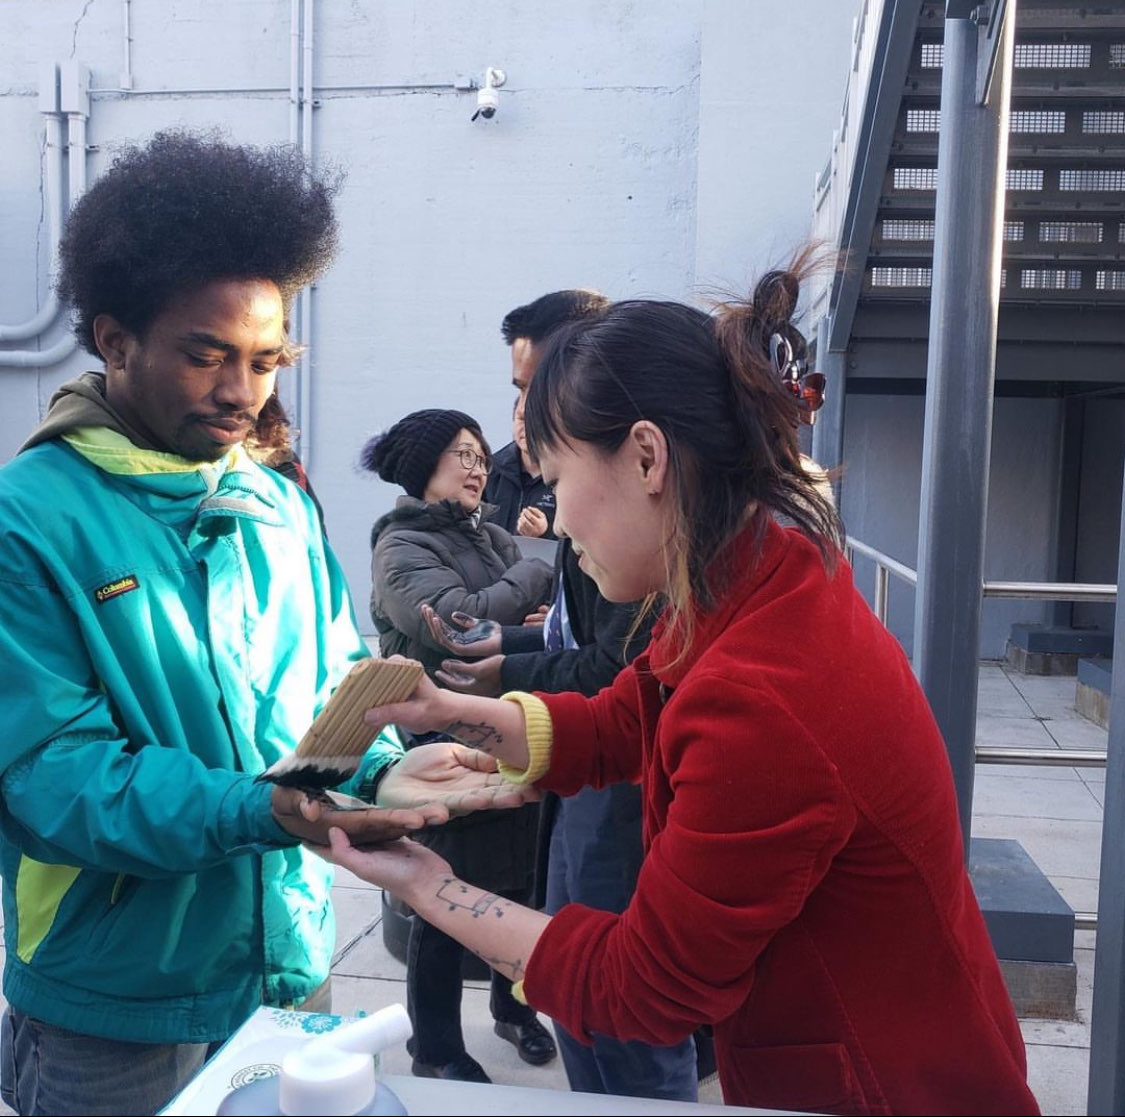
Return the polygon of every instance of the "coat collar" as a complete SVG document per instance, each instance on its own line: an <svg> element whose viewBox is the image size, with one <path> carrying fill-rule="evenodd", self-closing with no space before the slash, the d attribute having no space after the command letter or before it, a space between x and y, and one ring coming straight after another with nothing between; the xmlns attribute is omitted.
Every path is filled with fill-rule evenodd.
<svg viewBox="0 0 1125 1117"><path fill-rule="evenodd" d="M392 525L425 532L454 529L462 531L483 529L498 506L482 501L478 506L479 517L466 511L458 501L448 499L430 503L411 496L405 495L397 498L395 507L375 521L371 534L372 548L384 530Z"/></svg>
<svg viewBox="0 0 1125 1117"><path fill-rule="evenodd" d="M270 471L254 463L241 445L235 447L215 462L192 462L177 456L136 446L123 434L105 427L77 428L61 436L61 441L97 468L116 477L122 486L130 490L136 503L158 519L178 527L225 517L243 518L281 527L285 522L273 487L262 483Z"/></svg>

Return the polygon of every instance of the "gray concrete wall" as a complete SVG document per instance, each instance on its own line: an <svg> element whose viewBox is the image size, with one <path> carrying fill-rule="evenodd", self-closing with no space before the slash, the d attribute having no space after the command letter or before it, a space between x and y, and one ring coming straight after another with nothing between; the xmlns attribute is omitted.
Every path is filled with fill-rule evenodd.
<svg viewBox="0 0 1125 1117"><path fill-rule="evenodd" d="M994 404L992 458L986 531L985 580L1049 581L1061 406L1056 400L1001 397ZM849 534L916 570L924 401L922 396L851 395L847 399L845 418L845 451L841 509ZM981 610L981 655L986 658L1002 658L1012 623L1047 623L1049 607L1039 602L986 599ZM914 590L893 578L889 591L888 626L911 653L913 648ZM874 597L874 566L870 560L856 556L856 581L869 603Z"/></svg>
<svg viewBox="0 0 1125 1117"><path fill-rule="evenodd" d="M1115 583L1118 575L1118 550L1121 527L1121 498L1123 470L1122 451L1125 428L1125 400L1092 398L1086 403L1079 505L1077 580L1099 583ZM1108 631L1114 628L1114 606L1109 604L1076 605L1073 616L1075 625L1100 627Z"/></svg>
<svg viewBox="0 0 1125 1117"><path fill-rule="evenodd" d="M498 323L508 309L557 286L591 285L617 296L693 298L719 284L739 288L808 234L813 177L841 108L856 0L793 0L785 6L740 0L574 0L497 0L482 6L447 0L318 0L314 30L314 156L347 172L340 203L343 252L314 292L311 336L312 394L303 422L306 455L365 627L369 524L394 499L394 490L354 470L356 452L366 437L417 406L457 406L475 413L496 445L507 442L512 393ZM89 175L102 171L115 146L169 126L219 126L235 140L272 143L289 140L290 4L284 0L179 0L126 4L121 0L2 0L0 26L5 59L0 91L0 324L21 322L46 299L50 248L44 216L44 131L36 100L43 63L79 61L92 70ZM12 455L59 383L93 362L78 354L44 369L0 368L0 462ZM489 65L507 71L496 119L470 123L476 95L451 88L459 76L480 79ZM122 92L125 10L131 12L130 92ZM15 348L46 348L62 334L63 325Z"/></svg>

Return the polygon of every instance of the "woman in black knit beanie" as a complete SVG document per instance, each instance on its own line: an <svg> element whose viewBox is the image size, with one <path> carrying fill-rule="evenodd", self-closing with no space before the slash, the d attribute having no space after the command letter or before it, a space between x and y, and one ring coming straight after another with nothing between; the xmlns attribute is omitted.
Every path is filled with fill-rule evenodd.
<svg viewBox="0 0 1125 1117"><path fill-rule="evenodd" d="M383 655L402 654L422 662L432 676L451 654L434 640L419 608L426 603L450 624L456 613L508 624L517 624L549 599L553 578L551 568L539 558L522 558L513 537L497 524L486 522L481 499L491 463L490 449L475 418L456 410L429 409L411 413L368 442L361 451L361 465L407 493L373 526L371 611ZM409 1044L415 1076L488 1082L487 1073L465 1049L460 1019L463 947L417 916L411 926L407 965L408 1008L415 1031ZM479 812L418 836L473 880L486 879L493 892L526 903L532 892L538 805L511 811ZM531 1009L514 999L509 981L492 971L490 1006L498 1035L514 1044L521 1059L532 1064L548 1063L556 1054L555 1042ZM418 743L403 731L403 744Z"/></svg>

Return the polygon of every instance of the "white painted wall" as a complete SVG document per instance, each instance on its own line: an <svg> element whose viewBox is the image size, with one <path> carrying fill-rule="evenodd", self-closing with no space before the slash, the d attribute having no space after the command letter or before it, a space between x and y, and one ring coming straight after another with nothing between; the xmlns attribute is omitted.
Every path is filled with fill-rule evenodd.
<svg viewBox="0 0 1125 1117"><path fill-rule="evenodd" d="M311 337L312 398L304 423L306 455L365 627L370 523L395 497L393 489L354 469L363 440L417 406L457 406L477 415L497 447L507 441L512 394L499 321L509 309L558 286L596 286L613 296L691 297L718 284L740 288L809 233L813 178L841 109L856 0L574 0L565 6L546 0L317 0L314 30L314 155L348 174L339 202L343 251L314 293ZM32 314L48 295L49 246L44 219L44 130L36 99L43 63L79 61L92 70L89 175L99 174L119 143L142 140L163 126L219 126L232 139L270 144L289 140L290 2L281 0L1 0L0 106L0 323L13 324ZM40 370L0 368L0 461L10 458L61 382L95 362L77 353L61 364ZM507 71L495 120L470 123L476 94L450 88L459 74L480 80L487 65ZM131 15L130 92L119 92L125 61L125 10ZM38 341L0 345L0 349L46 348L64 332L61 324Z"/></svg>
<svg viewBox="0 0 1125 1117"><path fill-rule="evenodd" d="M841 114L852 55L853 22L860 4L847 0L826 3L704 0L699 103L699 129L695 272L699 287L739 292L746 290L763 268L786 261L793 250L811 235L813 187Z"/></svg>

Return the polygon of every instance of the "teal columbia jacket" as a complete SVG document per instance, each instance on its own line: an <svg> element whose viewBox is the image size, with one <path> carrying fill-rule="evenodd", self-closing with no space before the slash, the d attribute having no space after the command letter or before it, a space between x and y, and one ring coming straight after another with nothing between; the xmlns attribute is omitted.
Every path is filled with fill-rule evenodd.
<svg viewBox="0 0 1125 1117"><path fill-rule="evenodd" d="M260 1003L285 1004L303 999L327 977L334 943L329 866L301 848L271 819L270 788L253 777L294 746L352 663L366 655L339 566L325 545L313 505L297 486L250 461L240 448L212 466L140 449L109 429L83 428L27 450L0 470L0 844L6 951L3 992L12 1005L37 1018L80 1033L141 1042L197 1042L224 1039ZM349 789L359 794L394 756L375 750Z"/></svg>

